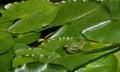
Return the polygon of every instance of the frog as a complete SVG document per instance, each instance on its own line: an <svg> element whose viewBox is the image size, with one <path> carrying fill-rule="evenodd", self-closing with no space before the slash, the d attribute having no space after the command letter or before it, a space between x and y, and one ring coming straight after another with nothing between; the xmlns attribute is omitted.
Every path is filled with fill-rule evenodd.
<svg viewBox="0 0 120 72"><path fill-rule="evenodd" d="M78 42L68 43L64 45L64 49L65 49L67 53L73 54L78 53L84 48L85 42L82 41Z"/></svg>

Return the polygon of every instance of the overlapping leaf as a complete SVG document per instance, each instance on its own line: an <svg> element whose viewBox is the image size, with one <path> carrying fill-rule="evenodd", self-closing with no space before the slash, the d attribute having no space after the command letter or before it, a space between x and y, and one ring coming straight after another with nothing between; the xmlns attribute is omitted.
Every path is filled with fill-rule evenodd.
<svg viewBox="0 0 120 72"><path fill-rule="evenodd" d="M81 37L81 34L83 30L91 26L95 25L110 19L110 16L109 13L107 11L103 6L97 4L96 6L94 3L88 2L87 4L86 2L83 2L83 5L78 1L78 3L76 4L75 2L72 2L70 5L65 5L64 7L68 9L65 9L65 11L61 10L62 13L63 13L64 15L60 14L61 16L60 16L60 19L62 19L63 21L61 21L59 22L59 20L57 22L59 22L60 24L63 24L61 22L64 22L65 25L55 33L52 38L56 36L57 37L58 36L58 37L64 37L65 36L65 37L79 37L80 38ZM75 19L73 20L71 18L73 18L73 17L69 17L72 16L70 15L71 12L73 14L73 16L75 16ZM81 6L80 7L78 6L79 9L75 8L77 6L77 4L79 4L83 6ZM69 19L68 23L66 25L64 21L68 20ZM73 11L70 10L73 9ZM75 12L78 12L78 13L75 13ZM71 4L73 4L72 6ZM76 5L74 5L75 3ZM64 16L63 18L62 16ZM63 20L65 18L65 20ZM58 24L58 23L55 23ZM86 4L84 5L84 4ZM76 14L78 14L76 15ZM66 15L68 15L66 16ZM57 20L57 18L56 19ZM71 22L71 21L73 21ZM74 6L73 5L74 5ZM89 5L90 5L90 6ZM74 7L75 6L75 7ZM89 7L88 7L89 6ZM64 9L64 8L63 8ZM73 11L74 11L74 12ZM75 15L74 14L75 14Z"/></svg>
<svg viewBox="0 0 120 72"><path fill-rule="evenodd" d="M90 61L91 60L93 60L103 54L101 53L98 53L94 54L84 54L86 55L78 54L72 54L74 55L70 54L72 55L67 55L57 59L53 61L53 63L61 65L67 68L68 69L73 70L77 67L82 65Z"/></svg>
<svg viewBox="0 0 120 72"><path fill-rule="evenodd" d="M117 71L118 72L120 71L120 52L116 52L118 53L115 53L115 55L118 61L117 66L118 64Z"/></svg>
<svg viewBox="0 0 120 72"><path fill-rule="evenodd" d="M22 72L20 71L25 72L71 72L62 66L56 64L52 64L44 63L46 64L40 63L36 63L38 62L34 63L36 62L33 63L25 64L20 67L15 69L13 72Z"/></svg>
<svg viewBox="0 0 120 72"><path fill-rule="evenodd" d="M83 41L78 38L74 38L64 37L63 38L59 38L51 40L51 39L46 42L45 42L38 47L40 47L50 51L56 52L62 55L62 57L58 58L55 60L51 61L51 63L58 64L63 66L68 69L72 70L78 66L82 65L92 60L96 59L96 58L105 54L104 52L97 53L83 54L82 55L82 51L85 51L92 50L94 48L94 49L97 47L93 48L95 47L94 46L94 44L92 48L91 45L87 44L87 41L84 47L81 51L80 53L76 54L71 54L64 50L64 46L67 44L71 43L72 45L72 43L81 41ZM103 45L102 47L104 47ZM98 46L97 48L99 48Z"/></svg>
<svg viewBox="0 0 120 72"><path fill-rule="evenodd" d="M12 25L13 21L9 21L11 22L0 22L0 31L7 31L8 28Z"/></svg>
<svg viewBox="0 0 120 72"><path fill-rule="evenodd" d="M107 21L105 22L104 22L93 27L93 28L86 30L86 32L84 34L87 38L93 40L101 42L114 43L120 43L120 23L119 25L120 21Z"/></svg>
<svg viewBox="0 0 120 72"><path fill-rule="evenodd" d="M119 12L120 4L119 6L119 1L117 0L113 1L113 0L106 1L104 0L102 3L108 8L111 14L111 18L112 16L111 20L107 20L103 22L97 24L89 27L84 30L83 33L88 39L93 40L100 42L104 42L105 44L105 42L110 43L120 43L120 31L119 33L120 29L119 26L120 28L119 22L120 24L119 15L120 15Z"/></svg>
<svg viewBox="0 0 120 72"><path fill-rule="evenodd" d="M109 56L104 58L102 58L91 63L80 69L75 71L76 72L116 72L117 65L117 61L115 57L112 55Z"/></svg>
<svg viewBox="0 0 120 72"><path fill-rule="evenodd" d="M16 57L13 61L13 67L14 67L28 63L33 62L41 62L45 63L48 62L48 63L57 58L62 57L60 55L54 52L51 52L41 48L36 48L34 49L26 49L16 50Z"/></svg>
<svg viewBox="0 0 120 72"><path fill-rule="evenodd" d="M104 52L90 52L85 54L83 51L94 49L100 48L98 47L92 47L91 43L85 43L85 46L78 52L82 53L76 53L77 54L68 53L65 49L66 44L71 44L77 42L81 42L82 40L78 38L82 37L81 33L83 33L88 39L101 42L116 43L120 43L120 36L119 31L120 33L119 25L120 21L119 20L119 6L117 2L117 1L112 4L112 2L106 2L108 1L103 2L103 4L108 7L106 8L102 5L95 3L97 2L85 1L80 1L61 4L59 5L60 7L59 11L57 16L56 17L57 11L58 9L56 5L48 1L40 0L26 0L28 1L23 1L14 3L6 10L2 11L2 16L0 19L0 30L4 31L8 31L12 33L17 33L21 34L19 36L15 38L15 42L17 42L15 45L14 49L16 53L16 57L13 60L13 64L12 64L15 69L14 72L22 72L20 71L27 72L71 72L75 69L79 67L81 67L75 72L94 72L98 71L99 72L103 71L108 72L112 72L116 71L117 65L116 66L117 61L113 55L107 57L106 54L108 55L112 53L113 52L107 53L110 51ZM8 51L13 47L14 42L12 36L8 33L4 32L0 32L0 55L0 67L0 71L2 72L9 71L11 67L10 64L12 59L14 55L13 52L9 52ZM30 46L25 45L33 42L38 39L39 35L38 33L31 31L40 31L47 27L54 24L56 25L54 26L62 25L62 26L56 33L46 40L40 45L38 46L41 48L36 48L32 49L28 47ZM110 12L113 19L111 21L110 18ZM18 68L17 66L20 66L21 64L22 66ZM6 52L7 52L9 53L4 54L2 54ZM113 5L116 5L114 9ZM36 62L37 63L32 63L32 62ZM20 33L24 33L26 34L22 34ZM8 58L8 54L10 55ZM105 46L100 46L102 47L106 46L104 45ZM6 62L3 61L6 60Z"/></svg>
<svg viewBox="0 0 120 72"><path fill-rule="evenodd" d="M0 56L0 72L7 72L11 70L12 68L12 60L14 56L14 52L13 51L9 51L8 53L1 55Z"/></svg>
<svg viewBox="0 0 120 72"><path fill-rule="evenodd" d="M41 48L43 48L50 51L58 53L62 55L66 55L67 51L65 51L64 46L68 44L71 44L75 42L80 42L80 39L79 38L65 37L61 37L63 38L51 39L45 42L38 46Z"/></svg>
<svg viewBox="0 0 120 72"><path fill-rule="evenodd" d="M120 0L104 0L102 1L103 5L105 5L107 7L110 12L112 19L120 19L120 3L119 5L120 1Z"/></svg>
<svg viewBox="0 0 120 72"><path fill-rule="evenodd" d="M54 24L59 25L67 23L78 19L81 18L94 11L98 8L96 7L99 7L99 5L93 2L87 2L77 1L75 2L71 2L63 4L60 5L60 10L59 8L58 14L54 21L53 22Z"/></svg>
<svg viewBox="0 0 120 72"><path fill-rule="evenodd" d="M14 51L21 49L28 49L32 47L26 45L26 44L19 43L15 43L13 50L16 50Z"/></svg>
<svg viewBox="0 0 120 72"><path fill-rule="evenodd" d="M13 48L14 44L14 40L11 34L10 34L6 32L0 32L0 54L7 52L11 49Z"/></svg>
<svg viewBox="0 0 120 72"><path fill-rule="evenodd" d="M17 2L12 4L8 9L2 12L2 17L0 18L0 22L6 22L16 20L16 21L13 25L9 27L8 31L14 33L23 33L31 31L41 30L43 28L50 25L51 21L52 22L56 15L57 11L57 6L56 6L52 3L47 1L39 0L27 0L29 1L24 1L17 3Z"/></svg>
<svg viewBox="0 0 120 72"><path fill-rule="evenodd" d="M19 36L15 38L15 41L16 43L29 44L37 40L40 36L40 34L36 32L31 32L29 33L18 35Z"/></svg>

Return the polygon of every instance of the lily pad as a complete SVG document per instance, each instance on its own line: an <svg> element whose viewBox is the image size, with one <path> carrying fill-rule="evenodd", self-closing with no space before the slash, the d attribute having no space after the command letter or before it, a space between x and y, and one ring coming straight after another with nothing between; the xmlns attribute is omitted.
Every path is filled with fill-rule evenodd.
<svg viewBox="0 0 120 72"><path fill-rule="evenodd" d="M64 11L62 12L62 10L61 11L62 13L65 14L65 15L63 15L63 16L65 16L65 20L63 20L64 19L64 17L62 17L62 14L60 14L61 16L60 16L60 19L62 19L63 21L61 21L59 22L59 20L57 22L59 22L59 23L56 23L56 24L59 24L60 23L60 24L62 24L61 22L64 22L63 24L64 24L64 26L62 26L58 31L56 31L56 33L51 38L55 38L55 37L78 37L78 38L81 38L82 36L81 34L83 32L83 30L90 27L96 25L105 21L106 21L110 19L110 15L109 12L106 9L105 7L101 6L101 5L97 4L97 6L96 5L94 5L94 3L92 3L91 2L89 3L89 1L88 1L88 4L86 2L83 2L83 4L86 4L82 6L79 7L79 9L76 9L76 8L72 7L72 5L67 6L68 9L67 10L65 10L65 12ZM71 19L69 20L69 18L72 18L68 16L72 16L70 14L73 11L69 9L74 9L75 10L75 12L79 12L80 14L79 15L75 15L78 16L78 18L74 20L72 20ZM76 14L76 13L74 13L74 12L72 13L74 17L75 16L74 14ZM69 20L67 23L65 22L64 21L67 21L67 18ZM74 2L71 3L72 4L73 3L74 4ZM80 5L83 5L80 3ZM77 5L74 5L74 6L77 6ZM78 4L79 4L79 1ZM76 10L79 10L79 11ZM66 8L66 6L65 7ZM91 8L89 9L89 8ZM58 19L56 18L56 19ZM89 5L90 5L90 6ZM64 6L63 6L64 7ZM89 6L89 7L88 7ZM81 13L82 12L82 13ZM67 15L67 16L66 15Z"/></svg>
<svg viewBox="0 0 120 72"><path fill-rule="evenodd" d="M52 61L52 63L61 65L68 69L73 70L77 67L80 66L81 66L95 59L101 57L99 56L106 54L102 52L99 53L95 53L87 54L79 54L81 53L77 54L72 54L66 55L62 57L55 59L57 60Z"/></svg>
<svg viewBox="0 0 120 72"><path fill-rule="evenodd" d="M103 58L102 58L91 63L82 68L79 68L81 69L74 71L77 72L116 72L117 68L117 61L115 57L116 56L111 55L110 56Z"/></svg>
<svg viewBox="0 0 120 72"><path fill-rule="evenodd" d="M6 32L0 32L0 54L7 52L11 49L13 48L14 44L14 40L11 34L10 34Z"/></svg>
<svg viewBox="0 0 120 72"><path fill-rule="evenodd" d="M14 24L8 28L8 31L12 33L23 33L31 31L35 31L40 30L40 31L44 28L50 25L51 21L52 22L56 15L58 9L56 5L48 1L38 0L28 0L26 1L16 2L11 5L7 10L2 11L2 17L0 18L0 22L16 21L14 22L16 23L12 23Z"/></svg>
<svg viewBox="0 0 120 72"><path fill-rule="evenodd" d="M15 43L13 50L15 51L21 49L28 49L32 47L25 45L27 44Z"/></svg>
<svg viewBox="0 0 120 72"><path fill-rule="evenodd" d="M77 1L75 2L70 2L62 4L60 4L60 8L58 12L58 14L53 22L55 25L59 25L67 23L72 21L77 20L87 15L92 12L94 12L97 8L98 7L99 9L99 4L92 2L85 2L81 1Z"/></svg>
<svg viewBox="0 0 120 72"><path fill-rule="evenodd" d="M34 32L29 32L31 33L22 34L18 35L15 39L15 41L16 43L29 44L35 41L38 41L36 40L40 37L40 33Z"/></svg>
<svg viewBox="0 0 120 72"><path fill-rule="evenodd" d="M112 43L110 44L115 43L120 43L120 27L119 29L120 25L120 21L118 20L113 21L109 20L109 21L104 22L95 26L91 27L91 29L86 29L86 32L83 33L88 39L100 42L107 43Z"/></svg>
<svg viewBox="0 0 120 72"><path fill-rule="evenodd" d="M113 19L120 19L120 3L119 5L120 1L118 0L104 0L102 1L103 5L105 5L107 7L110 12L112 20Z"/></svg>
<svg viewBox="0 0 120 72"><path fill-rule="evenodd" d="M74 43L80 43L80 39L78 38L74 38L70 37L72 38L68 37L61 37L63 38L49 39L45 42L44 42L40 45L38 47L45 49L49 51L55 52L61 54L59 55L64 55L68 54L66 50L65 49L65 45ZM79 44L78 47L80 46ZM73 44L73 45L74 45L75 44ZM69 47L68 46L68 48L69 48ZM74 49L74 48L73 47L73 49ZM77 48L76 49L77 51ZM72 50L72 49L71 48L71 50Z"/></svg>
<svg viewBox="0 0 120 72"><path fill-rule="evenodd" d="M1 55L0 56L0 72L7 72L11 71L12 67L12 59L13 59L15 54L14 53L11 49L8 53Z"/></svg>
<svg viewBox="0 0 120 72"><path fill-rule="evenodd" d="M120 51L116 53L115 52L116 59L117 57L118 63L117 72L119 72L120 70Z"/></svg>
<svg viewBox="0 0 120 72"><path fill-rule="evenodd" d="M16 69L12 72L22 72L20 71L25 72L72 72L62 66L55 64L51 64L47 63L43 64L45 63L35 62L33 63L25 64L20 67L14 68Z"/></svg>
<svg viewBox="0 0 120 72"><path fill-rule="evenodd" d="M61 55L63 57L60 57L50 62L51 63L58 64L63 66L68 69L72 70L78 66L82 65L92 60L96 59L96 58L101 56L105 54L105 52L93 53L92 52L88 54L83 54L85 53L81 51L88 51L94 49L99 49L103 47L105 46L103 46L97 47L97 48L93 45L93 47L91 47L91 45L86 42L83 48L84 49L82 49L77 53L72 53L74 52L70 53L70 52L68 53L64 48L67 44L69 49L70 47L71 49L72 44L73 46L73 50L75 50L75 47L74 46L78 46L78 47L81 45L76 45L76 42L78 42L83 41L78 38L74 38L70 37L72 38L66 37L61 37L63 38L48 39L48 41L44 42L42 43L44 44L39 45L39 47L45 49L49 51L55 52ZM75 45L73 45L74 43ZM69 44L71 45L68 45Z"/></svg>
<svg viewBox="0 0 120 72"><path fill-rule="evenodd" d="M35 62L41 62L45 63L48 62L48 63L52 61L57 58L62 57L60 55L54 52L51 52L41 48L36 48L34 49L20 49L15 51L16 55L16 56L13 61L13 65L14 67L28 63Z"/></svg>
<svg viewBox="0 0 120 72"><path fill-rule="evenodd" d="M0 31L7 31L8 28L12 25L13 21L9 21L11 22L0 22Z"/></svg>

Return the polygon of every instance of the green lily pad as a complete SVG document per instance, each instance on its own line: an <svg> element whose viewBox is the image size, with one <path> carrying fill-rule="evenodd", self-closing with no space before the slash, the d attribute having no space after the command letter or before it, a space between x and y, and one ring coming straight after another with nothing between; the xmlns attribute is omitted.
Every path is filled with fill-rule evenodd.
<svg viewBox="0 0 120 72"><path fill-rule="evenodd" d="M34 49L20 49L15 51L16 55L16 56L13 61L13 67L14 67L28 63L33 62L41 62L45 63L48 62L48 63L52 61L57 58L62 57L60 55L54 52L51 52L41 48L36 48Z"/></svg>
<svg viewBox="0 0 120 72"><path fill-rule="evenodd" d="M40 37L40 33L35 32L31 32L29 33L17 35L19 36L15 38L15 41L16 43L29 44L35 41Z"/></svg>
<svg viewBox="0 0 120 72"><path fill-rule="evenodd" d="M15 22L12 26L11 25L8 29L9 32L14 33L23 33L27 32L40 30L40 31L44 28L50 25L51 21L52 22L56 15L58 9L56 5L48 1L38 0L28 0L26 1L16 2L11 5L7 10L3 11L2 12L2 17L0 18L0 22L16 21Z"/></svg>
<svg viewBox="0 0 120 72"><path fill-rule="evenodd" d="M14 56L15 55L13 51L12 50L7 53L2 55L0 55L0 72L9 72L12 68L12 60Z"/></svg>
<svg viewBox="0 0 120 72"><path fill-rule="evenodd" d="M14 44L14 40L11 34L10 34L6 32L0 32L0 54L7 52L11 49L13 48Z"/></svg>
<svg viewBox="0 0 120 72"><path fill-rule="evenodd" d="M84 54L85 53L81 51L88 51L93 49L97 49L97 48L99 49L105 46L103 46L103 45L99 47L96 48L96 46L95 48L93 44L93 47L86 43L85 44L83 49L82 49L77 53L72 53L74 52L70 53L70 52L68 53L64 48L67 44L69 49L70 48L71 48L72 44L73 45L73 49L74 51L75 49L75 47L74 46L78 46L79 45L76 45L76 42L78 42L83 41L78 38L74 38L70 37L72 38L66 37L61 37L63 38L58 38L50 40L52 39L48 39L48 41L42 43L44 44L39 45L39 47L45 49L49 51L55 52L60 54L62 57L56 59L50 62L52 63L61 65L68 69L72 70L78 66L82 65L90 61L95 59L96 58L105 54L105 52L96 53ZM75 44L75 45L74 45L73 44Z"/></svg>
<svg viewBox="0 0 120 72"><path fill-rule="evenodd" d="M98 7L99 9L99 5L97 3L91 2L75 1L77 2L73 2L65 3L60 5L60 10L59 8L58 14L53 22L54 24L59 25L67 23L72 21L77 20L91 13L92 12L94 12L97 8Z"/></svg>
<svg viewBox="0 0 120 72"><path fill-rule="evenodd" d="M20 71L25 72L72 72L68 70L62 66L56 64L52 64L44 63L46 64L38 62L34 62L34 63L25 64L20 67L14 68L16 69L12 72L22 72Z"/></svg>
<svg viewBox="0 0 120 72"><path fill-rule="evenodd" d="M86 5L86 3L87 2L83 2L83 4L85 3L85 5L79 7L79 9L77 9L73 7L71 6L73 5L68 6L69 9L66 10L65 13L64 12L62 13L65 14L65 16L66 19L64 21L63 19L64 19L64 17L61 17L62 15L63 14L59 14L61 15L60 17L60 19L62 19L63 21L60 21L65 23L63 24L65 25L63 26L57 31L56 32L51 38L60 37L75 37L82 38L82 35L81 34L83 30L90 27L98 24L108 20L110 19L110 14L108 12L103 6L99 5L96 6L96 5L91 4L91 2ZM65 21L70 18L69 17L69 16L72 16L68 13L73 11L70 11L70 9L72 9L72 8L76 10L77 11L74 12L80 12L78 11L77 10L81 9L80 10L80 11L81 14L79 16L77 15L79 18L72 21L71 18L68 23L66 23L64 22ZM63 8L65 7L66 9L66 6L63 6ZM73 14L73 15L77 13L72 12L74 13ZM88 8L90 7L90 9L86 9ZM58 20L57 22L58 22L61 24ZM68 16L66 16L67 13ZM81 3L80 5L82 5ZM62 10L60 11L62 12ZM57 24L59 23L55 23ZM74 5L74 2L73 3Z"/></svg>
<svg viewBox="0 0 120 72"><path fill-rule="evenodd" d="M77 47L81 46L76 44L81 43L81 40L78 38L74 38L70 37L72 38L68 37L61 37L63 38L49 39L48 40L44 42L40 45L38 47L45 49L49 51L55 52L60 54L61 55L65 55L69 53L67 53L68 51L64 50L66 49L65 46L66 45L70 46L68 45L71 44L77 46L75 45L79 46ZM71 52L69 51L71 54L72 53L72 49L75 49L73 48L75 47L72 48L72 46L70 47L71 48ZM76 47L76 50L74 51L77 51L77 48L79 51L79 48ZM67 47L68 49L70 48L69 47ZM72 43L73 43L74 44L72 44Z"/></svg>
<svg viewBox="0 0 120 72"><path fill-rule="evenodd" d="M104 0L102 1L103 5L105 5L107 7L110 12L112 19L120 19L120 3L119 5L120 1L118 0Z"/></svg>
<svg viewBox="0 0 120 72"><path fill-rule="evenodd" d="M119 72L120 70L120 51L116 53L115 52L116 59L117 57L118 63L117 72Z"/></svg>
<svg viewBox="0 0 120 72"><path fill-rule="evenodd" d="M28 49L32 47L25 45L27 44L15 43L13 50L15 51L21 49Z"/></svg>
<svg viewBox="0 0 120 72"><path fill-rule="evenodd" d="M13 21L9 21L11 22L0 22L0 31L7 31L8 28L12 25Z"/></svg>
<svg viewBox="0 0 120 72"><path fill-rule="evenodd" d="M107 21L106 21L95 26L92 27L94 28L89 29L85 29L87 30L83 33L88 39L100 42L107 43L112 43L110 44L115 43L120 43L120 27L119 29L120 25L120 21L118 20L113 21L109 20Z"/></svg>
<svg viewBox="0 0 120 72"><path fill-rule="evenodd" d="M111 55L110 56L102 58L93 62L89 64L84 67L77 70L74 72L116 72L117 68L117 58L116 60L115 56Z"/></svg>
<svg viewBox="0 0 120 72"><path fill-rule="evenodd" d="M62 57L55 59L57 60L52 61L52 63L61 65L68 69L73 70L77 67L85 64L90 61L100 57L100 56L106 54L102 52L98 53L94 53L88 54L79 54L81 53L77 54L72 54L66 55Z"/></svg>
<svg viewBox="0 0 120 72"><path fill-rule="evenodd" d="M13 65L12 63L13 67L14 68L21 65L33 62L38 62L37 58L29 56L20 56L22 57L14 58L13 61Z"/></svg>

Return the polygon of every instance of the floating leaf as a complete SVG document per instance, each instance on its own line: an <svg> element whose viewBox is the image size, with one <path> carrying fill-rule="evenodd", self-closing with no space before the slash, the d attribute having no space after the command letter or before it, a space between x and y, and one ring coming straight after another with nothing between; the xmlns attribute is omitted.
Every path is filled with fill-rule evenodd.
<svg viewBox="0 0 120 72"><path fill-rule="evenodd" d="M74 71L77 72L116 72L117 66L117 62L116 58L112 55L110 55L110 56L102 58L91 63L82 68L79 68L81 69Z"/></svg>
<svg viewBox="0 0 120 72"><path fill-rule="evenodd" d="M36 62L33 63L25 64L20 67L16 68L13 72L22 72L20 71L25 72L72 72L68 70L62 66L55 64L51 64L45 63L45 64L37 62L35 63Z"/></svg>
<svg viewBox="0 0 120 72"><path fill-rule="evenodd" d="M13 48L15 51L21 49L28 49L32 47L25 45L27 44L15 43L14 48Z"/></svg>
<svg viewBox="0 0 120 72"><path fill-rule="evenodd" d="M118 62L117 65L118 63L117 72L119 72L120 70L120 51L116 53L115 52L116 59L117 57Z"/></svg>
<svg viewBox="0 0 120 72"><path fill-rule="evenodd" d="M83 41L78 38L74 38L64 37L62 38L52 39L52 40L50 39L39 46L41 48L54 52L59 53L62 57L56 59L50 62L52 62L52 63L61 65L68 69L72 70L78 66L85 64L85 63L95 59L98 57L99 57L105 54L104 52L96 53L92 53L92 52L89 54L83 54L85 53L81 51L88 51L93 49L94 48L95 49L100 48L99 49L103 47L105 46L103 46L95 48L94 47L94 44L93 46L93 47L92 47L86 42L83 49L80 49L82 50L78 52L80 53L75 53L75 55L72 51L72 53L68 53L64 48L67 44L70 44L70 45L68 45L68 48L71 48L71 44L72 45L73 45L73 47L73 50L75 50L75 47L74 46L76 46L77 46L76 44L77 41L78 42ZM78 47L80 47L80 46L79 44ZM74 45L73 44L75 44L75 45Z"/></svg>
<svg viewBox="0 0 120 72"><path fill-rule="evenodd" d="M120 3L119 5L120 1L120 0L104 0L102 1L103 5L105 5L107 7L110 12L112 19L120 19Z"/></svg>
<svg viewBox="0 0 120 72"><path fill-rule="evenodd" d="M25 64L33 62L38 62L38 59L34 57L28 56L20 56L22 57L14 58L13 61L13 67L15 67Z"/></svg>
<svg viewBox="0 0 120 72"><path fill-rule="evenodd" d="M73 2L65 3L60 5L60 10L59 8L58 14L53 23L57 25L65 24L66 23L76 20L85 16L89 14L97 9L98 6L99 8L99 5L93 2L89 2L75 1L77 2Z"/></svg>
<svg viewBox="0 0 120 72"><path fill-rule="evenodd" d="M101 55L105 55L104 54L102 51L101 53L97 53L85 54L70 54L57 59L53 61L53 63L61 65L68 69L73 70L77 67L82 65L88 63L88 62L100 57Z"/></svg>
<svg viewBox="0 0 120 72"><path fill-rule="evenodd" d="M72 38L68 37L64 37L60 38L54 39L49 39L49 40L38 46L41 48L54 52L58 53L62 55L66 55L67 53L64 47L65 47L65 45L74 43L78 43L81 42L79 38L74 38L70 37ZM78 46L79 46L79 45L78 44ZM68 46L68 48L69 48L69 47ZM74 48L73 47L73 49L74 49ZM76 49L77 51L77 48Z"/></svg>
<svg viewBox="0 0 120 72"><path fill-rule="evenodd" d="M9 51L8 53L0 55L0 72L9 72L12 68L12 60L14 56L14 52L13 51Z"/></svg>
<svg viewBox="0 0 120 72"><path fill-rule="evenodd" d="M52 22L56 15L58 8L57 10L57 6L56 6L52 3L47 1L39 0L28 0L26 1L16 2L11 5L7 10L3 11L2 12L2 17L0 18L0 22L4 22L13 21L15 20L15 23L11 26L9 27L8 31L12 33L23 33L31 31L41 30L45 27L50 25L51 21Z"/></svg>
<svg viewBox="0 0 120 72"><path fill-rule="evenodd" d="M11 49L13 48L14 44L14 40L11 34L10 34L6 32L0 32L0 54L7 52Z"/></svg>
<svg viewBox="0 0 120 72"><path fill-rule="evenodd" d="M57 58L62 57L60 55L54 52L52 52L45 50L41 48L37 48L33 49L22 49L14 51L16 52L16 57L13 61L13 66L15 67L19 65L21 65L32 62L37 62L35 61L40 62L44 62L42 63L50 62Z"/></svg>
<svg viewBox="0 0 120 72"><path fill-rule="evenodd" d="M87 28L98 24L108 20L110 19L110 15L109 14L103 6L99 5L95 6L95 5L92 6L91 4L91 2L89 3L88 1L89 4L88 5L84 5L78 8L82 9L79 11L83 12L83 13L79 15L79 18L71 22L69 22L59 29L51 38L60 37L76 37L81 38L81 34L83 31L83 30ZM68 16L72 16L68 13L72 11L69 11L70 9L67 11L65 11L67 12L62 14L66 14L64 15L68 14ZM87 8L90 8L88 6L91 5L90 7L93 6L92 7L93 8L89 9L86 11ZM62 16L60 19L64 19ZM61 21L61 22L65 22L63 21L65 20ZM70 6L69 6L70 8L72 7ZM69 18L70 17L66 18L69 19ZM75 9L78 10L80 9ZM75 14L74 12L73 15ZM86 3L85 1L84 3ZM66 15L65 17L67 17Z"/></svg>
<svg viewBox="0 0 120 72"><path fill-rule="evenodd" d="M106 21L102 23L98 24L95 26L91 27L91 29L86 29L86 33L85 31L84 34L88 39L100 42L114 43L120 43L120 27L119 29L120 25L120 21L116 20L118 21L112 21L108 20L110 21Z"/></svg>
<svg viewBox="0 0 120 72"><path fill-rule="evenodd" d="M40 33L35 32L31 32L29 33L17 35L19 36L15 38L15 41L16 43L29 44L35 41L40 37Z"/></svg>
<svg viewBox="0 0 120 72"><path fill-rule="evenodd" d="M8 28L12 25L13 21L9 21L11 22L0 22L0 31L7 31Z"/></svg>
<svg viewBox="0 0 120 72"><path fill-rule="evenodd" d="M24 49L16 50L16 56L19 56L30 55L34 54L39 55L45 55L52 56L56 55L60 56L58 54L54 52L50 52L44 49L40 48L36 48L34 49Z"/></svg>

